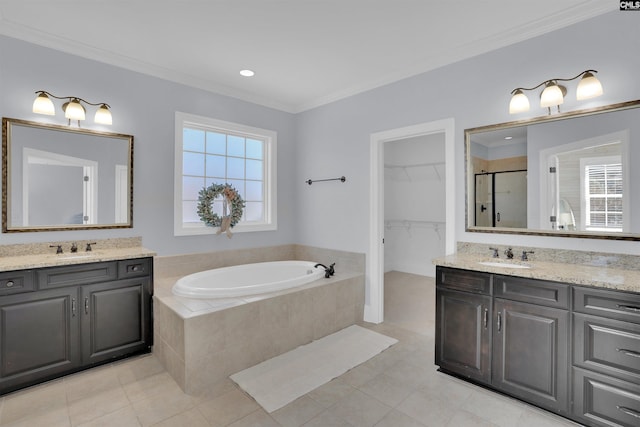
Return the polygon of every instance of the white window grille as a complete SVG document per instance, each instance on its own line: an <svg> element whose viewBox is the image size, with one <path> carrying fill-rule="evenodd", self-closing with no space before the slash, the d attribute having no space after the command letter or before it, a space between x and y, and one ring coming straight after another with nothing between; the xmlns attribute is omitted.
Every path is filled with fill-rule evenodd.
<svg viewBox="0 0 640 427"><path fill-rule="evenodd" d="M277 229L276 213L276 182L275 177L277 136L276 132L184 113L177 112L175 146L174 235L212 234L218 228L208 227L202 222L197 214L198 194L201 189L213 184L230 184L237 190L245 202L242 220L234 227L233 232L260 231L273 230ZM214 201L213 206L215 212L222 216L222 199Z"/></svg>

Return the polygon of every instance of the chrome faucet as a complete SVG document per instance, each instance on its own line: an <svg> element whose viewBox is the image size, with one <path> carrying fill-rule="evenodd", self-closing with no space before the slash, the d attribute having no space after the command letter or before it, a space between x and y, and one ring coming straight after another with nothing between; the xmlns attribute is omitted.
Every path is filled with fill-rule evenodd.
<svg viewBox="0 0 640 427"><path fill-rule="evenodd" d="M522 251L521 260L524 261L528 261L528 254L533 254L536 252L532 251Z"/></svg>
<svg viewBox="0 0 640 427"><path fill-rule="evenodd" d="M511 247L508 248L508 249L504 251L505 256L506 254L507 259L513 259L514 255Z"/></svg>
<svg viewBox="0 0 640 427"><path fill-rule="evenodd" d="M62 245L51 245L48 247L55 248L53 247L57 248L56 250L56 254L63 254L63 252Z"/></svg>
<svg viewBox="0 0 640 427"><path fill-rule="evenodd" d="M334 265L335 267L335 263L332 264L328 267L323 264L319 263L315 265L314 268L316 268L320 266L324 268L325 270L325 278L330 278L330 276L333 276L335 272Z"/></svg>
<svg viewBox="0 0 640 427"><path fill-rule="evenodd" d="M493 251L493 253L492 257L495 258L499 258L499 252L498 248L489 247L489 249Z"/></svg>

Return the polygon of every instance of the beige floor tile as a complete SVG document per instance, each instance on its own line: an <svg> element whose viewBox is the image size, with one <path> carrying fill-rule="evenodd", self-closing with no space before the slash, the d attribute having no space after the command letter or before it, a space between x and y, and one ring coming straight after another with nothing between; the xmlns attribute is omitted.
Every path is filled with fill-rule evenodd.
<svg viewBox="0 0 640 427"><path fill-rule="evenodd" d="M449 427L496 427L496 425L486 420L471 413L463 411L457 411L453 416L447 425ZM519 426L517 423L512 426Z"/></svg>
<svg viewBox="0 0 640 427"><path fill-rule="evenodd" d="M356 389L355 391L342 400L326 410L334 415L347 421L355 427L366 427L373 426L383 418L392 408Z"/></svg>
<svg viewBox="0 0 640 427"><path fill-rule="evenodd" d="M148 426L152 425L181 413L194 407L196 403L196 398L185 394L178 388L176 390L168 391L133 403L133 407L142 426Z"/></svg>
<svg viewBox="0 0 640 427"><path fill-rule="evenodd" d="M521 403L516 401L482 389L474 389L467 399L463 403L464 410L492 423L501 427L510 427L518 424L518 422L525 408Z"/></svg>
<svg viewBox="0 0 640 427"><path fill-rule="evenodd" d="M209 423L202 414L196 407L186 411L178 414L172 417L160 422L152 427L209 427Z"/></svg>
<svg viewBox="0 0 640 427"><path fill-rule="evenodd" d="M98 394L121 386L115 371L111 365L105 365L65 377L64 382L66 389L67 400L69 403L86 398L92 395Z"/></svg>
<svg viewBox="0 0 640 427"><path fill-rule="evenodd" d="M428 426L440 427L444 426L448 423L459 408L451 404L447 401L438 399L431 395L425 394L423 390L419 390L414 392L396 407L397 410Z"/></svg>
<svg viewBox="0 0 640 427"><path fill-rule="evenodd" d="M280 427L280 424L278 423L263 410L259 409L246 416L228 425L228 427Z"/></svg>
<svg viewBox="0 0 640 427"><path fill-rule="evenodd" d="M299 427L326 409L319 403L306 395L299 398L282 408L271 413L271 417L284 427Z"/></svg>
<svg viewBox="0 0 640 427"><path fill-rule="evenodd" d="M355 391L354 387L346 383L342 378L344 375L323 385L308 393L307 395L324 407L327 408L331 406L351 393Z"/></svg>
<svg viewBox="0 0 640 427"><path fill-rule="evenodd" d="M126 384L123 388L126 393L129 400L133 403L141 400L153 398L164 393L182 391L170 375L166 372L163 372Z"/></svg>
<svg viewBox="0 0 640 427"><path fill-rule="evenodd" d="M392 410L379 422L374 427L424 427L425 425L405 414L396 410Z"/></svg>
<svg viewBox="0 0 640 427"><path fill-rule="evenodd" d="M575 427L580 425L565 418L531 407L529 407L524 410L517 423L518 427Z"/></svg>
<svg viewBox="0 0 640 427"><path fill-rule="evenodd" d="M325 411L320 414L309 421L302 426L307 427L353 427L353 425L349 423L345 420L327 411Z"/></svg>
<svg viewBox="0 0 640 427"><path fill-rule="evenodd" d="M98 418L92 420L87 423L76 426L78 427L140 427L141 425L132 406L128 406L121 409Z"/></svg>
<svg viewBox="0 0 640 427"><path fill-rule="evenodd" d="M359 388L358 389L366 394L375 398L389 406L394 407L398 405L402 401L413 391L413 388L408 386L403 382L387 375L383 373L377 376Z"/></svg>
<svg viewBox="0 0 640 427"><path fill-rule="evenodd" d="M3 424L3 426L10 427L34 427L38 426L55 427L71 427L71 424L67 407L65 406L45 411L41 411L35 414L21 418L13 422L7 424Z"/></svg>
<svg viewBox="0 0 640 427"><path fill-rule="evenodd" d="M215 427L221 426L225 426L244 417L260 408L256 402L240 390L236 389L221 396L211 399L206 400L197 406L200 411L211 425Z"/></svg>
<svg viewBox="0 0 640 427"><path fill-rule="evenodd" d="M100 393L92 395L84 399L77 400L69 404L69 414L73 426L79 425L126 407L131 405L123 389L119 387Z"/></svg>
<svg viewBox="0 0 640 427"><path fill-rule="evenodd" d="M66 387L61 379L56 381L28 388L24 390L13 393L4 397L3 407L0 416L0 423L5 424L19 420L25 417L32 417L41 413L46 413L60 409L66 410L67 401L65 393Z"/></svg>
<svg viewBox="0 0 640 427"><path fill-rule="evenodd" d="M146 355L144 356L138 357L130 361L128 360L122 361L114 365L114 369L121 385L125 385L135 381L138 381L151 376L159 374L164 372L164 369L158 359L153 355Z"/></svg>

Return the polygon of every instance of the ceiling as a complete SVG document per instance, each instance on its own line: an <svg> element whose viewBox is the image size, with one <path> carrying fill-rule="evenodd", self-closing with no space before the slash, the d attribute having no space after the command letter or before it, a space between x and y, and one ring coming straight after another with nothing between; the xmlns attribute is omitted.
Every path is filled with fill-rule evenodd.
<svg viewBox="0 0 640 427"><path fill-rule="evenodd" d="M0 34L12 37L95 60L293 113L302 111L563 27L617 9L617 2L597 0L538 0L525 2L506 0L174 0L0 0ZM252 78L240 77L239 71L246 68L256 71Z"/></svg>

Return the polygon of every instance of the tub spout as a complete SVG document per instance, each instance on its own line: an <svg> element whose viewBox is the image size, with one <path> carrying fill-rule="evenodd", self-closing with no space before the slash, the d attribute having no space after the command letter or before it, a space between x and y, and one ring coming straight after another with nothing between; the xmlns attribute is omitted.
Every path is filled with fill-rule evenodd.
<svg viewBox="0 0 640 427"><path fill-rule="evenodd" d="M330 278L330 276L333 276L335 272L334 265L335 267L335 263L333 263L328 267L323 264L319 263L315 265L314 268L316 268L320 266L324 268L325 270L325 278Z"/></svg>

